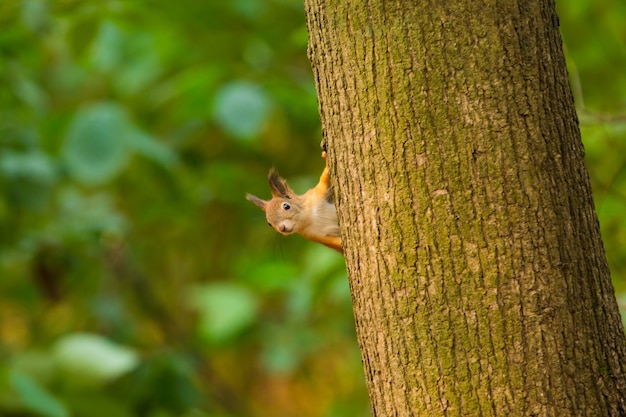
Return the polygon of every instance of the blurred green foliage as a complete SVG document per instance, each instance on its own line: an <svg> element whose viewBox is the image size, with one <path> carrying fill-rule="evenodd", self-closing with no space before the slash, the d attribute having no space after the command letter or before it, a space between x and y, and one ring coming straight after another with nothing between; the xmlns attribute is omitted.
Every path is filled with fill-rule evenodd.
<svg viewBox="0 0 626 417"><path fill-rule="evenodd" d="M0 291L0 414L8 416L157 417L368 416L369 410L354 333L349 291L341 255L297 237L283 238L265 224L263 213L243 198L246 191L267 196L266 173L275 164L299 192L312 185L324 164L319 155L320 130L314 84L307 58L303 7L300 0L171 1L159 0L10 0L0 2ZM560 16L572 74L605 243L618 291L626 291L626 119L626 25L626 5L616 1L577 0L560 5Z"/></svg>

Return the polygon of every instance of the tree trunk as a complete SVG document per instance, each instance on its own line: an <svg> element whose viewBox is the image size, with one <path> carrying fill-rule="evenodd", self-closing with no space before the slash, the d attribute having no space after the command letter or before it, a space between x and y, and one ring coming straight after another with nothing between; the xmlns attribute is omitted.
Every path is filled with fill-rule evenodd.
<svg viewBox="0 0 626 417"><path fill-rule="evenodd" d="M328 150L362 356L374 416L626 416L625 339L600 236L571 93L569 88L554 2L534 0L472 1L385 1L305 0L312 66L316 78L323 129Z"/></svg>

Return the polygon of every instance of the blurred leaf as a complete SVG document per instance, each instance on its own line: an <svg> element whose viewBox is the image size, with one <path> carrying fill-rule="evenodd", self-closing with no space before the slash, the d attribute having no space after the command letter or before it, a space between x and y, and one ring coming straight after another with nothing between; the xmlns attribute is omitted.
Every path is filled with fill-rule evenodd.
<svg viewBox="0 0 626 417"><path fill-rule="evenodd" d="M63 156L69 170L76 179L86 184L98 184L108 181L121 172L134 151L166 167L171 167L177 160L177 156L172 150L158 142L152 137L135 126L124 109L118 104L103 102L86 108L77 112L66 134L63 149Z"/></svg>
<svg viewBox="0 0 626 417"><path fill-rule="evenodd" d="M29 78L21 71L13 80L12 87L16 95L17 96L31 107L36 112L41 113L44 111L48 100L44 90L33 80Z"/></svg>
<svg viewBox="0 0 626 417"><path fill-rule="evenodd" d="M133 94L138 92L157 79L161 71L161 66L159 57L157 53L158 47L155 40L150 34L144 33L135 33L127 41L124 65L120 70L115 82L119 92L125 95Z"/></svg>
<svg viewBox="0 0 626 417"><path fill-rule="evenodd" d="M92 64L101 71L114 74L113 80L119 92L124 95L128 95L136 93L157 78L161 71L160 59L157 52L158 46L153 36L149 33L137 31L133 32L124 31L112 21L104 21L100 27L93 44L91 59Z"/></svg>
<svg viewBox="0 0 626 417"><path fill-rule="evenodd" d="M160 143L153 137L137 129L135 129L129 137L129 144L133 149L136 152L164 166L171 168L178 160L176 153L166 146Z"/></svg>
<svg viewBox="0 0 626 417"><path fill-rule="evenodd" d="M190 295L191 305L200 313L199 328L200 334L207 340L211 342L220 343L227 341L235 336L248 326L254 322L257 312L257 301L255 296L248 290L235 284L217 283L196 287Z"/></svg>
<svg viewBox="0 0 626 417"><path fill-rule="evenodd" d="M278 326L268 326L264 329L265 333L263 339L264 348L262 354L263 366L269 371L273 373L292 373L301 364L304 357L318 349L323 339L310 328L295 323L290 326L286 325Z"/></svg>
<svg viewBox="0 0 626 417"><path fill-rule="evenodd" d="M0 177L6 178L5 189L4 191L8 201L17 207L24 207L34 210L43 208L46 204L52 187L56 181L57 173L53 161L46 155L38 150L27 152L19 152L8 150L0 155Z"/></svg>
<svg viewBox="0 0 626 417"><path fill-rule="evenodd" d="M127 227L127 220L115 209L111 196L105 193L94 194L89 196L83 195L78 189L72 188L65 188L60 191L58 195L60 208L60 219L49 227L54 235L69 236L75 237L80 239L94 233L109 233L117 235L123 234Z"/></svg>
<svg viewBox="0 0 626 417"><path fill-rule="evenodd" d="M53 162L49 156L40 151L20 152L5 150L0 156L0 173L7 178L27 178L40 183L52 183L56 178L56 170Z"/></svg>
<svg viewBox="0 0 626 417"><path fill-rule="evenodd" d="M53 348L53 359L58 368L68 379L71 384L90 386L104 384L129 372L139 364L139 357L134 350L114 343L103 337L95 334L81 333L74 333L66 336L56 342Z"/></svg>
<svg viewBox="0 0 626 417"><path fill-rule="evenodd" d="M310 315L312 310L315 293L315 289L309 280L302 276L297 276L293 281L286 302L287 314L291 320L300 321L305 321Z"/></svg>
<svg viewBox="0 0 626 417"><path fill-rule="evenodd" d="M274 343L268 343L262 357L262 361L264 368L273 373L291 374L300 363L301 359L297 348L292 344L288 344L284 342L275 344L276 339L272 339Z"/></svg>
<svg viewBox="0 0 626 417"><path fill-rule="evenodd" d="M63 404L32 379L26 375L18 371L11 371L9 376L10 380L10 384L12 389L24 407L40 416L47 417L69 417L69 412Z"/></svg>
<svg viewBox="0 0 626 417"><path fill-rule="evenodd" d="M250 65L258 70L264 70L268 68L272 61L273 57L273 50L268 44L261 39L257 38L253 38L246 47L244 53L244 58Z"/></svg>
<svg viewBox="0 0 626 417"><path fill-rule="evenodd" d="M247 82L237 81L225 85L219 89L215 96L213 115L216 122L228 133L238 139L243 140L249 140L258 135L261 131L269 116L272 104L265 91L258 85Z"/></svg>
<svg viewBox="0 0 626 417"><path fill-rule="evenodd" d="M49 13L48 2L44 0L25 0L21 2L22 4L21 17L24 25L34 32L39 32L44 30L48 27L49 21Z"/></svg>
<svg viewBox="0 0 626 417"><path fill-rule="evenodd" d="M124 46L124 35L117 25L110 21L105 20L101 23L92 47L91 57L91 62L98 70L105 72L113 70L117 66L123 63L124 59L122 53Z"/></svg>
<svg viewBox="0 0 626 417"><path fill-rule="evenodd" d="M234 0L231 4L235 11L243 16L252 20L258 19L265 7L265 3L255 0Z"/></svg>
<svg viewBox="0 0 626 417"><path fill-rule="evenodd" d="M64 159L70 172L75 179L85 184L98 184L110 180L122 170L130 156L128 143L134 129L124 109L119 105L112 103L100 103L77 111L66 134L62 151Z"/></svg>

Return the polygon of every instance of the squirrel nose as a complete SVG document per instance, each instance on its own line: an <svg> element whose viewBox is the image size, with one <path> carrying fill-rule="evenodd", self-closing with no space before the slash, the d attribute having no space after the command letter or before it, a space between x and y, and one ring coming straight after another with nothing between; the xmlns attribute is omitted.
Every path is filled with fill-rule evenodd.
<svg viewBox="0 0 626 417"><path fill-rule="evenodd" d="M288 234L293 232L293 225L289 224L289 222L285 222L278 225L278 231L284 234Z"/></svg>

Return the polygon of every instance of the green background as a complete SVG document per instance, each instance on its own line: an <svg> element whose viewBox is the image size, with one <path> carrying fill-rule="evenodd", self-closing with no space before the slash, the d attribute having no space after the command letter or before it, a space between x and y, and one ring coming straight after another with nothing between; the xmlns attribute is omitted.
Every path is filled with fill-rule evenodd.
<svg viewBox="0 0 626 417"><path fill-rule="evenodd" d="M323 166L319 148L321 134L313 79L306 55L307 36L301 0L172 1L168 0L3 0L0 11L0 416L289 417L369 416L369 408L355 339L349 293L342 256L298 237L282 237L267 226L262 212L243 198L247 191L268 198L267 171L274 164L299 193L314 184ZM626 5L625 1L569 0L558 7L604 241L620 303L626 301Z"/></svg>

